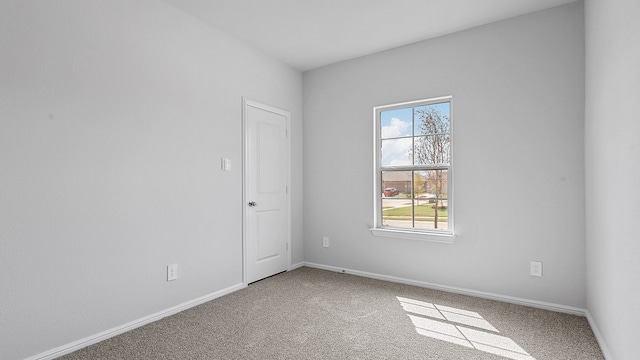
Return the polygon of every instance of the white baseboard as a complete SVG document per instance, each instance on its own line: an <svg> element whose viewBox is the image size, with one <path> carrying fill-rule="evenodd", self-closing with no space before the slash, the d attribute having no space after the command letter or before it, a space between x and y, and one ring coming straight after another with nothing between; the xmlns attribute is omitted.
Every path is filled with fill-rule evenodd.
<svg viewBox="0 0 640 360"><path fill-rule="evenodd" d="M53 359L107 339L150 323L193 307L236 291L245 288L246 284L238 284L204 296L195 299L139 319L130 322L82 339L53 349L37 355L30 357L24 360L48 360Z"/></svg>
<svg viewBox="0 0 640 360"><path fill-rule="evenodd" d="M425 282L385 275L354 270L306 262L303 262L304 266L332 271L381 280L443 291L453 293L509 303L537 308L581 316L586 316L587 312L585 309L550 303L496 294L461 288L447 286Z"/></svg>
<svg viewBox="0 0 640 360"><path fill-rule="evenodd" d="M607 347L603 337L599 330L595 321L591 315L591 314L587 309L586 316L592 330L605 359L606 360L612 360L613 358Z"/></svg>
<svg viewBox="0 0 640 360"><path fill-rule="evenodd" d="M290 267L289 271L291 271L299 268L305 266L305 263L303 262L298 262L300 263L292 264Z"/></svg>

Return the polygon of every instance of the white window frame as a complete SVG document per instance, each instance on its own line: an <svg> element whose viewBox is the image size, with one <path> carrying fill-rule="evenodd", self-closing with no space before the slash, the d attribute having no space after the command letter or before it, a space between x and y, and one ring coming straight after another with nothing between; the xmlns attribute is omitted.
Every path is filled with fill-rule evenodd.
<svg viewBox="0 0 640 360"><path fill-rule="evenodd" d="M453 175L454 151L455 143L453 137L454 130L453 111L453 97L448 95L443 97L433 98L374 107L373 111L374 133L374 222L374 227L370 229L373 235L380 236L414 240L419 240L448 243L452 243L455 237L454 226L454 198ZM442 168L419 165L392 167L382 167L380 163L382 158L381 149L382 142L381 137L380 114L384 111L441 103L449 101L450 109L450 161L447 170L447 191L448 225L446 230L406 228L383 226L382 217L382 170L420 170Z"/></svg>

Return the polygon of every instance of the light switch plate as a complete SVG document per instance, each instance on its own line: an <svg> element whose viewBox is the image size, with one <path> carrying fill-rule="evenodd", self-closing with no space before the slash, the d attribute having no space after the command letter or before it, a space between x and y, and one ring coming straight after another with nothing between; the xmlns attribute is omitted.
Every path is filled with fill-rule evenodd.
<svg viewBox="0 0 640 360"><path fill-rule="evenodd" d="M225 171L230 171L231 169L231 160L227 158L221 158L221 169Z"/></svg>
<svg viewBox="0 0 640 360"><path fill-rule="evenodd" d="M177 264L169 264L171 265L167 265L167 281L172 281L177 279Z"/></svg>

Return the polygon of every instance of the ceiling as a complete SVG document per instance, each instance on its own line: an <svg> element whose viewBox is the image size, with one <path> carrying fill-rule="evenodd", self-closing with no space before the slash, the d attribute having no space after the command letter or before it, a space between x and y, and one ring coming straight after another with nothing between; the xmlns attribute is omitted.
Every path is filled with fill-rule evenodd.
<svg viewBox="0 0 640 360"><path fill-rule="evenodd" d="M198 18L216 28L255 47L301 71L305 71L326 65L489 23L532 12L569 3L576 0L163 0L177 8Z"/></svg>

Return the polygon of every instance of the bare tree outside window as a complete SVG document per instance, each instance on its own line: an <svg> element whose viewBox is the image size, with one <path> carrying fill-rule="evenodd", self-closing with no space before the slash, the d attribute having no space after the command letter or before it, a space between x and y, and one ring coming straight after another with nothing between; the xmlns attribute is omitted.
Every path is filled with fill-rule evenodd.
<svg viewBox="0 0 640 360"><path fill-rule="evenodd" d="M414 119L416 130L413 152L414 164L421 164L435 166L448 166L450 163L450 120L448 116L441 113L438 108L431 106L415 107L414 115ZM436 169L428 172L427 181L435 186L433 193L435 196L434 228L438 229L438 224L439 210L446 209L448 204L442 202L447 200L447 188L448 179L446 175L446 170L440 169Z"/></svg>
<svg viewBox="0 0 640 360"><path fill-rule="evenodd" d="M450 124L449 117L443 114L435 107L426 106L415 109L416 135L413 155L415 164L439 165L448 165L450 162Z"/></svg>

